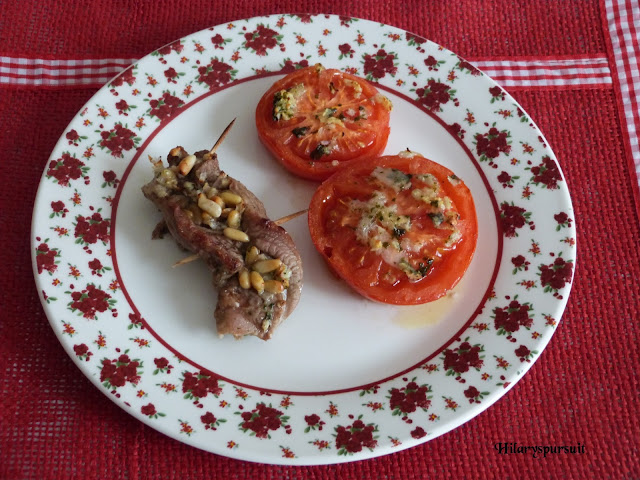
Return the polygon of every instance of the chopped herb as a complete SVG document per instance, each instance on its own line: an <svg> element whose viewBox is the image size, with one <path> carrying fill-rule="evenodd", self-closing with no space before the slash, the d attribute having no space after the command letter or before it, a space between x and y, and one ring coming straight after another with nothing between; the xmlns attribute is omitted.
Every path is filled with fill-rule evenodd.
<svg viewBox="0 0 640 480"><path fill-rule="evenodd" d="M316 146L316 148L311 152L310 156L313 160L317 160L321 158L322 156L327 155L331 153L331 149L328 145L324 145L320 143Z"/></svg>
<svg viewBox="0 0 640 480"><path fill-rule="evenodd" d="M406 229L397 227L393 227L393 236L397 238L398 238L405 234L406 233Z"/></svg>
<svg viewBox="0 0 640 480"><path fill-rule="evenodd" d="M304 91L304 84L298 84L288 89L279 91L274 94L273 105L273 118L276 122L282 119L289 120L294 117L297 107L297 99Z"/></svg>
<svg viewBox="0 0 640 480"><path fill-rule="evenodd" d="M426 263L426 265L424 262L420 262L418 266L418 270L422 276L422 277L426 276L430 269L432 265L434 260L431 258L429 258Z"/></svg>
<svg viewBox="0 0 640 480"><path fill-rule="evenodd" d="M322 114L323 117L328 118L333 116L337 111L337 109L335 108L325 108L325 109Z"/></svg>
<svg viewBox="0 0 640 480"><path fill-rule="evenodd" d="M441 213L430 213L428 214L431 219L436 227L437 227L443 223L444 219L444 215Z"/></svg>
<svg viewBox="0 0 640 480"><path fill-rule="evenodd" d="M295 136L299 138L307 134L308 131L310 127L304 126L302 127L298 127L293 129L292 132Z"/></svg>

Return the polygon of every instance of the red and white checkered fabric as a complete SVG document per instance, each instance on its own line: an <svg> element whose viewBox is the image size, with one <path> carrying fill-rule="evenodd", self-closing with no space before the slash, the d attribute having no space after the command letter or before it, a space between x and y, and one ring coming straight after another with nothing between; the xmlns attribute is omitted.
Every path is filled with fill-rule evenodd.
<svg viewBox="0 0 640 480"><path fill-rule="evenodd" d="M638 135L640 134L640 5L637 0L605 0L607 28L616 63L614 75L619 83L619 98L627 127L626 138L628 148L632 157L636 174L640 180L640 148Z"/></svg>
<svg viewBox="0 0 640 480"><path fill-rule="evenodd" d="M56 59L52 60L36 58L16 58L0 56L0 84L9 84L19 86L39 86L54 87L77 86L98 86L103 84L132 63L136 59L117 59L111 58L89 59Z"/></svg>

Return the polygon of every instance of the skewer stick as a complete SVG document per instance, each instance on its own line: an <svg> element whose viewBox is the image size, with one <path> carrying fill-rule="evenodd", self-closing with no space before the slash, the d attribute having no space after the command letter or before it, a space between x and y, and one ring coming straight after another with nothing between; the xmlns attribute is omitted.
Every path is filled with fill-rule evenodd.
<svg viewBox="0 0 640 480"><path fill-rule="evenodd" d="M284 216L272 222L279 226L297 217L307 213L308 209L303 210ZM171 268L175 268L192 262L199 258L199 254L193 254L180 260L173 264Z"/></svg>
<svg viewBox="0 0 640 480"><path fill-rule="evenodd" d="M224 140L230 131L236 120L236 118L234 118L228 125L217 140L212 148L209 152L210 155L213 155L216 151L217 149Z"/></svg>
<svg viewBox="0 0 640 480"><path fill-rule="evenodd" d="M291 220L308 212L308 208L303 210L299 211L285 216L278 219L272 222L279 226Z"/></svg>

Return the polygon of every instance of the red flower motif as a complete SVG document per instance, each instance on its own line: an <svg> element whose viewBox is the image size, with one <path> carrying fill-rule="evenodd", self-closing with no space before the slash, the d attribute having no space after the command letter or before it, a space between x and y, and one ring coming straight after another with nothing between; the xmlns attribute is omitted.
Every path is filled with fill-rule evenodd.
<svg viewBox="0 0 640 480"><path fill-rule="evenodd" d="M69 186L69 181L81 178L88 170L88 169L83 162L70 154L66 152L59 159L51 161L46 174L48 178L54 178L57 183L61 186Z"/></svg>
<svg viewBox="0 0 640 480"><path fill-rule="evenodd" d="M320 416L316 414L312 414L304 417L308 427L305 428L305 433L313 429L313 430L317 429L321 431L325 422L321 420Z"/></svg>
<svg viewBox="0 0 640 480"><path fill-rule="evenodd" d="M122 86L125 82L131 87L135 82L136 78L134 75L133 66L131 66L126 69L117 77L111 82L110 87L117 87Z"/></svg>
<svg viewBox="0 0 640 480"><path fill-rule="evenodd" d="M219 34L217 34L211 38L211 41L214 46L214 48L222 49L225 43L225 39Z"/></svg>
<svg viewBox="0 0 640 480"><path fill-rule="evenodd" d="M154 362L157 368L162 369L167 368L169 365L169 361L164 357L160 357L162 358L156 358L155 357Z"/></svg>
<svg viewBox="0 0 640 480"><path fill-rule="evenodd" d="M432 68L436 66L437 66L438 62L433 56L429 55L424 61L424 64L428 67Z"/></svg>
<svg viewBox="0 0 640 480"><path fill-rule="evenodd" d="M67 132L65 136L68 141L69 145L75 144L80 138L80 137L76 130L74 129L73 129L68 132Z"/></svg>
<svg viewBox="0 0 640 480"><path fill-rule="evenodd" d="M532 183L537 185L542 184L549 189L558 189L558 182L563 181L557 163L548 156L544 156L540 164L531 168L531 173L533 174Z"/></svg>
<svg viewBox="0 0 640 480"><path fill-rule="evenodd" d="M161 97L157 99L153 99L149 101L150 108L148 112L150 116L154 116L162 121L175 115L185 103L179 98L170 94L169 92L164 92Z"/></svg>
<svg viewBox="0 0 640 480"><path fill-rule="evenodd" d="M87 358L93 354L89 351L89 347L86 344L82 343L84 344L74 345L73 348L74 352L78 357L82 357L86 356Z"/></svg>
<svg viewBox="0 0 640 480"><path fill-rule="evenodd" d="M481 75L481 73L477 68L467 61L460 58L460 62L458 64L458 69L463 70L468 70L473 76L477 76Z"/></svg>
<svg viewBox="0 0 640 480"><path fill-rule="evenodd" d="M466 132L462 127L461 125L457 123L453 123L453 124L447 126L447 128L451 134L460 138L460 139L464 139L464 136Z"/></svg>
<svg viewBox="0 0 640 480"><path fill-rule="evenodd" d="M111 170L109 171L103 171L103 175L104 181L103 187L107 185L117 187L119 180L118 180L115 172Z"/></svg>
<svg viewBox="0 0 640 480"><path fill-rule="evenodd" d="M141 378L137 369L142 366L138 360L131 360L125 353L116 359L112 360L106 358L102 360L102 364L100 376L100 380L106 387L115 389L123 386L128 382L137 385Z"/></svg>
<svg viewBox="0 0 640 480"><path fill-rule="evenodd" d="M205 430L217 430L217 426L219 422L223 422L227 421L223 419L220 420L215 417L212 412L206 412L205 414L200 417L201 421L205 426Z"/></svg>
<svg viewBox="0 0 640 480"><path fill-rule="evenodd" d="M489 393L490 392L480 392L476 387L472 386L469 387L469 388L464 391L464 395L469 399L469 403L480 403L480 401L483 397Z"/></svg>
<svg viewBox="0 0 640 480"><path fill-rule="evenodd" d="M573 273L573 261L565 261L562 257L558 257L552 264L546 265L542 265L539 267L540 273L540 280L543 287L545 287L545 292L552 291L557 298L562 298L562 296L558 294L558 291L564 288L569 281L570 283Z"/></svg>
<svg viewBox="0 0 640 480"><path fill-rule="evenodd" d="M65 204L61 201L55 201L51 202L51 207L55 215L56 214L60 214L64 218L68 212L68 208L65 208Z"/></svg>
<svg viewBox="0 0 640 480"><path fill-rule="evenodd" d="M179 76L179 75L173 67L170 67L170 68L164 71L164 75L167 79L169 82L176 83L175 78Z"/></svg>
<svg viewBox="0 0 640 480"><path fill-rule="evenodd" d="M86 244L95 244L99 240L106 244L109 239L109 235L110 219L103 219L99 212L95 212L89 217L85 217L79 214L76 218L76 223L74 232L74 236Z"/></svg>
<svg viewBox="0 0 640 480"><path fill-rule="evenodd" d="M513 181L519 177L513 177L506 172L507 171L502 171L499 176L498 174L497 180L502 184L503 188L513 188Z"/></svg>
<svg viewBox="0 0 640 480"><path fill-rule="evenodd" d="M412 437L416 439L419 439L425 437L427 434L425 430L422 427L418 426L417 428L410 432Z"/></svg>
<svg viewBox="0 0 640 480"><path fill-rule="evenodd" d="M432 402L426 396L430 392L430 388L426 385L419 386L415 381L410 381L403 389L393 388L389 390L390 396L390 407L394 415L408 414L414 412L419 408L427 410Z"/></svg>
<svg viewBox="0 0 640 480"><path fill-rule="evenodd" d="M478 345L473 346L466 341L459 345L457 349L446 349L444 352L444 368L447 372L447 375L461 374L467 372L471 368L479 369L483 366L483 361L479 354L483 351L482 347Z"/></svg>
<svg viewBox="0 0 640 480"><path fill-rule="evenodd" d="M509 154L511 150L511 146L508 142L508 137L509 135L507 131L499 131L496 127L491 127L487 133L483 134L478 133L475 137L477 154L481 157L481 161L497 158L501 153Z"/></svg>
<svg viewBox="0 0 640 480"><path fill-rule="evenodd" d="M340 426L336 427L336 436L335 445L341 455L347 454L351 454L359 452L365 447L373 450L377 445L377 441L373 435L377 430L377 426L371 424L365 425L360 419L353 421L353 424L346 426Z"/></svg>
<svg viewBox="0 0 640 480"><path fill-rule="evenodd" d="M232 81L235 74L235 72L231 66L216 59L212 59L208 65L198 67L198 73L199 75L197 79L198 83L206 83L211 90L222 86Z"/></svg>
<svg viewBox="0 0 640 480"><path fill-rule="evenodd" d="M270 437L269 432L277 430L282 426L286 424L288 417L284 416L282 412L263 403L258 403L255 409L249 412L247 411L241 413L242 422L240 423L240 427L244 432L251 431L256 437L264 439ZM285 427L286 432L291 428Z"/></svg>
<svg viewBox="0 0 640 480"><path fill-rule="evenodd" d="M99 259L95 258L94 259L88 262L88 267L92 270L92 274L96 274L100 275L100 273L103 269L104 268Z"/></svg>
<svg viewBox="0 0 640 480"><path fill-rule="evenodd" d="M364 65L363 70L367 78L377 80L384 77L387 73L394 77L397 72L397 68L395 64L396 56L394 53L388 53L383 49L379 49L374 55L366 54L363 56L364 60Z"/></svg>
<svg viewBox="0 0 640 480"><path fill-rule="evenodd" d="M89 319L96 319L98 311L100 313L112 308L112 304L115 302L109 294L98 288L94 284L89 284L85 290L71 292L71 297L72 301L68 304L70 310L74 312L78 310L82 313L83 317Z"/></svg>
<svg viewBox="0 0 640 480"><path fill-rule="evenodd" d="M127 112L130 108L129 104L125 101L127 100L122 99L115 104L116 109L117 109L119 114L127 114L124 112Z"/></svg>
<svg viewBox="0 0 640 480"><path fill-rule="evenodd" d="M57 269L58 265L57 264L56 259L60 254L58 249L50 249L47 243L41 243L36 249L36 260L38 272L40 274L44 271L50 272L48 274L53 274Z"/></svg>
<svg viewBox="0 0 640 480"><path fill-rule="evenodd" d="M245 41L244 45L246 49L253 49L258 56L267 56L267 50L271 49L277 46L281 36L279 36L277 32L269 28L262 24L260 24L255 31L244 33Z"/></svg>
<svg viewBox="0 0 640 480"><path fill-rule="evenodd" d="M427 41L425 38L414 35L406 31L405 36L405 37L407 41L410 46L419 45L423 44Z"/></svg>
<svg viewBox="0 0 640 480"><path fill-rule="evenodd" d="M134 132L125 127L121 124L116 124L113 129L109 130L100 131L101 140L98 144L101 148L105 148L109 150L114 157L123 157L123 151L128 151L135 147L139 140Z"/></svg>
<svg viewBox="0 0 640 480"><path fill-rule="evenodd" d="M345 43L338 46L339 52L340 50L340 55L339 59L346 58L346 57L353 58L353 55L355 52L348 43Z"/></svg>
<svg viewBox="0 0 640 480"><path fill-rule="evenodd" d="M305 68L309 66L308 60L305 59L298 62L294 62L290 59L287 59L283 65L281 69L282 74L283 73L289 73L301 68Z"/></svg>
<svg viewBox="0 0 640 480"><path fill-rule="evenodd" d="M183 380L182 391L188 395L188 398L194 398L198 401L203 398L204 398L210 393L217 397L222 391L217 379L202 371L196 374L186 371L185 370Z"/></svg>
<svg viewBox="0 0 640 480"><path fill-rule="evenodd" d="M518 271L523 271L521 270L527 271L530 264L523 255L519 255L517 256L512 258L511 261L515 268L514 269L514 274Z"/></svg>
<svg viewBox="0 0 640 480"><path fill-rule="evenodd" d="M141 413L148 416L152 416L157 414L157 412L155 406L151 403L141 407Z"/></svg>
<svg viewBox="0 0 640 480"><path fill-rule="evenodd" d="M308 425L312 426L316 425L321 421L320 417L316 414L311 414L313 415L305 416L304 418Z"/></svg>
<svg viewBox="0 0 640 480"><path fill-rule="evenodd" d="M508 204L507 202L503 202L500 207L501 210L500 217L503 230L505 236L511 238L518 236L516 230L523 227L525 224L529 223L530 212L527 212L524 208Z"/></svg>
<svg viewBox="0 0 640 480"><path fill-rule="evenodd" d="M562 227L570 227L572 224L572 219L569 218L568 214L564 212L560 212L560 213L554 215L554 218L558 224L559 225L555 228L559 231Z"/></svg>
<svg viewBox="0 0 640 480"><path fill-rule="evenodd" d="M489 91L492 96L492 100L491 101L492 103L497 100L504 100L505 98L505 94L503 90L498 86L494 86L494 87L489 88Z"/></svg>
<svg viewBox="0 0 640 480"><path fill-rule="evenodd" d="M508 334L518 331L521 326L528 329L532 326L533 320L530 316L531 307L529 303L521 304L516 300L512 300L507 307L502 308L496 307L493 312L494 314L494 324L499 335Z"/></svg>
<svg viewBox="0 0 640 480"><path fill-rule="evenodd" d="M416 93L418 97L418 101L433 112L442 110L440 105L447 104L452 99L452 95L454 92L448 84L439 82L434 79L430 79L425 86L417 89Z"/></svg>
<svg viewBox="0 0 640 480"><path fill-rule="evenodd" d="M516 355L520 358L521 362L527 361L531 361L529 359L532 355L533 353L526 346L522 345L519 347L514 351Z"/></svg>
<svg viewBox="0 0 640 480"><path fill-rule="evenodd" d="M168 55L173 51L178 52L176 53L181 53L184 47L181 42L180 40L177 40L165 46L158 50L158 53L163 56Z"/></svg>

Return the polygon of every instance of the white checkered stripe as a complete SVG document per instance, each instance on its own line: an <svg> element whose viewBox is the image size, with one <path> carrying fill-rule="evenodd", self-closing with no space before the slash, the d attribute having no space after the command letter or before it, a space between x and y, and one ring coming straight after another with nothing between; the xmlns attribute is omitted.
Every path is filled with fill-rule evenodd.
<svg viewBox="0 0 640 480"><path fill-rule="evenodd" d="M612 84L606 57L602 56L580 58L490 59L469 59L478 67L506 88L515 87L538 87L593 86ZM6 57L0 57L0 84L4 84L59 87L80 85L100 86L136 60L119 58L50 60Z"/></svg>
<svg viewBox="0 0 640 480"><path fill-rule="evenodd" d="M0 56L0 85L39 86L55 87L76 86L100 86L108 81L137 59L108 58L94 59L35 59Z"/></svg>
<svg viewBox="0 0 640 480"><path fill-rule="evenodd" d="M472 60L473 64L505 88L520 87L581 87L610 85L612 81L607 59L605 55L599 56L578 58L568 57L521 59L478 59Z"/></svg>

